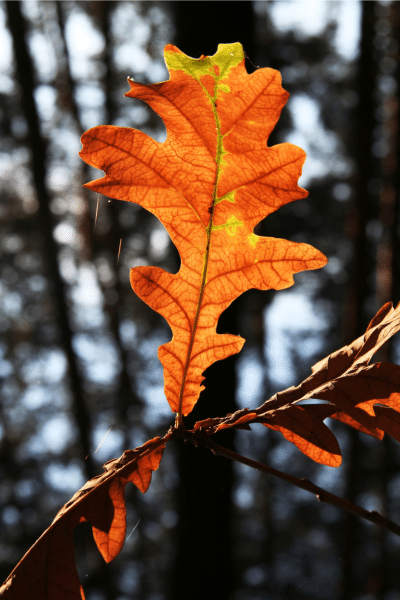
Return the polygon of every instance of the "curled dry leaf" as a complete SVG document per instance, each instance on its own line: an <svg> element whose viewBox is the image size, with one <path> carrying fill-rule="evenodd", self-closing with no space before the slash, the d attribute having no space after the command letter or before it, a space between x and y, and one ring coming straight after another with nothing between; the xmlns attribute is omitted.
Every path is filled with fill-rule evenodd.
<svg viewBox="0 0 400 600"><path fill-rule="evenodd" d="M4 583L0 588L0 596L5 600L54 600L64 598L70 600L81 600L85 598L75 565L73 543L73 532L78 523L91 522L94 539L105 561L109 562L117 556L125 542L126 526L125 487L128 482L133 482L144 494L150 483L152 472L158 468L168 435L163 438L156 437L135 450L128 450L118 459L112 460L104 465L104 473L88 481L59 512L50 526L24 556Z"/></svg>
<svg viewBox="0 0 400 600"><path fill-rule="evenodd" d="M143 85L129 80L131 90L125 95L144 101L162 117L167 130L167 140L160 144L144 133L131 129L108 126L95 127L83 135L81 157L89 164L104 171L106 176L88 184L88 188L114 198L137 203L157 216L166 228L182 259L179 273L172 274L156 267L137 267L131 270L131 286L141 298L168 321L173 333L172 341L159 348L159 357L164 367L165 394L172 410L180 416L190 413L202 390L203 372L213 363L240 351L245 341L239 336L215 333L219 316L232 301L248 289L283 289L293 285L293 274L303 270L321 268L328 260L310 245L254 235L253 229L262 219L282 206L308 194L297 185L305 157L304 151L290 143L268 147L267 142L289 94L282 89L280 73L267 67L247 75L241 43L219 45L217 53L212 57L190 58L170 44L165 49L165 60L170 73L169 81L151 85Z"/></svg>
<svg viewBox="0 0 400 600"><path fill-rule="evenodd" d="M340 450L335 437L323 422L327 417L331 417L365 433L381 439L386 432L400 442L400 366L386 362L370 364L371 358L384 343L400 329L400 302L394 310L392 303L387 303L378 312L372 320L363 336L320 361L312 369L312 374L298 386L277 393L260 407L252 410L244 409L221 419L209 419L196 423L195 429L203 428L209 435L226 428L249 428L251 423L261 423L265 426L279 431L309 457L317 462L337 467L341 462ZM326 400L326 404L298 404L309 399Z"/></svg>

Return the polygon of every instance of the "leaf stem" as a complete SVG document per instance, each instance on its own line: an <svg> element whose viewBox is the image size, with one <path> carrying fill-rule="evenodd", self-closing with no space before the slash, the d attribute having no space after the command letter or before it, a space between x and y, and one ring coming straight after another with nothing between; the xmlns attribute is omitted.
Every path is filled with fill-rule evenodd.
<svg viewBox="0 0 400 600"><path fill-rule="evenodd" d="M357 505L345 499L335 495L317 486L305 478L300 479L296 477L277 470L265 464L252 460L218 444L209 438L208 442L204 444L216 455L224 456L233 460L274 476L309 492L315 494L319 501L329 503L351 514L369 521L399 536L400 536L400 525L397 524L384 517L376 511L368 511Z"/></svg>

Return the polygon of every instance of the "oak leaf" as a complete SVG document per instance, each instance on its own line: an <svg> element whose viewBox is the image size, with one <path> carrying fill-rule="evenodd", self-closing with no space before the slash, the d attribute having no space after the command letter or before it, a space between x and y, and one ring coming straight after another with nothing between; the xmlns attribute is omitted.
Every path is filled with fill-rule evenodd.
<svg viewBox="0 0 400 600"><path fill-rule="evenodd" d="M365 334L350 344L331 354L312 367L312 375L296 387L292 387L276 394L257 409L243 409L222 419L209 419L197 422L194 429L202 429L210 435L227 428L250 428L250 423L261 423L265 426L279 431L305 454L317 462L331 466L338 466L341 462L341 453L335 437L323 421L328 417L341 421L354 428L382 440L385 432L400 441L400 366L386 362L369 364L372 357L384 343L400 329L400 302L394 310L392 303L387 303L378 312L367 327ZM326 400L327 404L298 404L311 399Z"/></svg>
<svg viewBox="0 0 400 600"><path fill-rule="evenodd" d="M104 473L88 481L59 512L50 526L24 556L0 588L0 596L5 600L54 600L64 598L70 600L81 600L85 598L75 565L73 543L73 531L79 523L90 522L92 526L93 536L98 548L106 562L113 560L121 550L125 540L126 528L126 511L124 495L126 483L133 482L144 494L150 483L152 472L158 468L168 436L164 438L154 438L135 450L126 450L119 459L111 460L104 465Z"/></svg>
<svg viewBox="0 0 400 600"><path fill-rule="evenodd" d="M83 148L80 155L88 164L104 171L106 176L85 186L113 198L137 203L157 216L166 228L180 254L181 266L178 273L172 274L160 268L148 266L137 267L131 270L131 284L138 296L168 321L173 333L172 341L160 347L158 354L164 368L165 394L172 410L180 416L189 414L202 391L203 372L213 363L240 351L245 341L239 336L215 333L219 316L240 294L249 289L283 289L293 285L293 274L303 270L321 268L327 261L323 254L307 244L258 236L253 231L256 224L283 205L306 196L307 192L297 185L305 157L304 150L288 143L267 147L267 140L289 95L282 89L280 72L265 67L247 75L241 43L219 45L217 53L212 57L190 58L170 44L165 47L165 60L170 73L170 80L146 86L128 79L131 88L126 96L144 101L163 118L167 131L167 140L161 144L138 130L109 126L100 126L89 130L82 137Z"/></svg>

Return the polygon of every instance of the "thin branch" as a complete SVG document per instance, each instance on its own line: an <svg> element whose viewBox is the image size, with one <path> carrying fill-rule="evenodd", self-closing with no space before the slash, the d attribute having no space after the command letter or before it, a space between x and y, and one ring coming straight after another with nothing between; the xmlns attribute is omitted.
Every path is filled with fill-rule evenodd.
<svg viewBox="0 0 400 600"><path fill-rule="evenodd" d="M307 491L316 495L317 499L322 502L327 502L354 515L369 521L399 536L400 536L400 526L384 517L376 511L368 511L351 502L324 490L306 479L300 479L296 477L282 472L262 463L250 459L220 445L209 439L203 443L201 441L200 444L208 447L214 454L230 458L235 461L241 463L258 470L265 472Z"/></svg>

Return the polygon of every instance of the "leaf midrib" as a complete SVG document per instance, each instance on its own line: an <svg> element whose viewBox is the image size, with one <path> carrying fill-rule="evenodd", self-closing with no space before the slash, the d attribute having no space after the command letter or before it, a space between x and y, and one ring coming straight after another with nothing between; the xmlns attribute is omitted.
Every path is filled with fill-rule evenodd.
<svg viewBox="0 0 400 600"><path fill-rule="evenodd" d="M212 97L198 79L199 83L211 103L212 108L217 131L216 164L216 170L212 201L209 209L210 213L210 217L206 232L206 247L198 299L195 316L191 332L179 396L177 419L178 426L183 426L182 417L183 399L186 382L187 374L189 367L199 318L206 284L211 244L211 236L213 228L213 222L214 212L217 196L217 191L222 153L223 136L221 134L221 129L220 122L216 106L217 81L214 88L214 96Z"/></svg>

